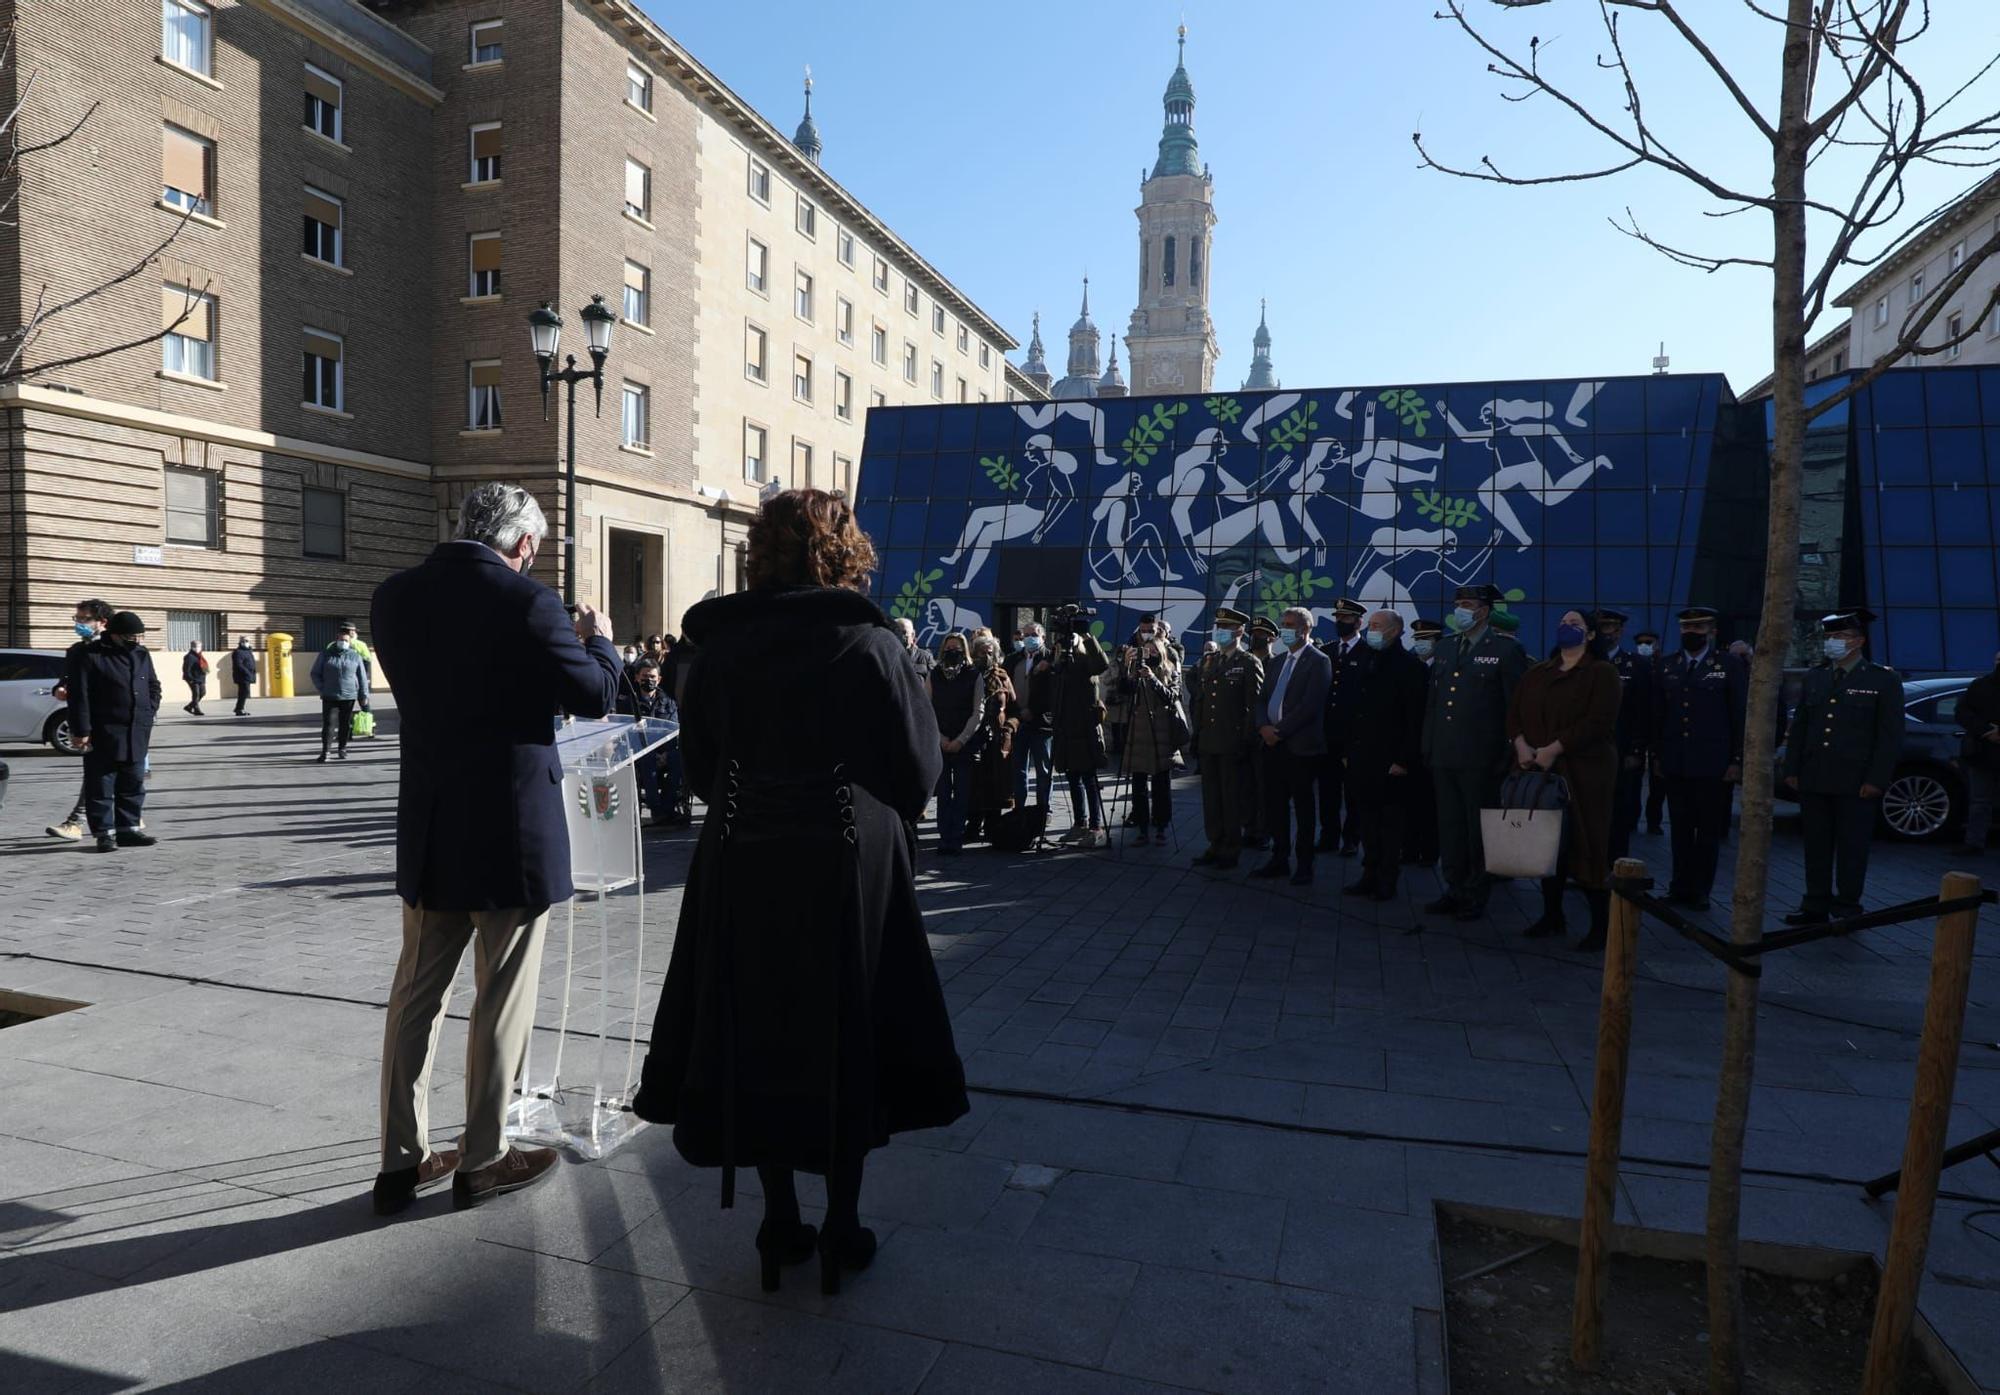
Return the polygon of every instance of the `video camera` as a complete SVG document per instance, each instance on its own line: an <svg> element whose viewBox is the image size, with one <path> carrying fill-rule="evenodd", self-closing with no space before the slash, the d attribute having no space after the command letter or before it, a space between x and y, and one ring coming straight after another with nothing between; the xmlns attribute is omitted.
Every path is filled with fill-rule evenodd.
<svg viewBox="0 0 2000 1395"><path fill-rule="evenodd" d="M1079 621L1086 622L1097 615L1095 609L1076 603L1067 603L1053 608L1050 613L1049 625L1052 635L1062 642L1062 646L1067 647L1068 640L1079 631Z"/></svg>

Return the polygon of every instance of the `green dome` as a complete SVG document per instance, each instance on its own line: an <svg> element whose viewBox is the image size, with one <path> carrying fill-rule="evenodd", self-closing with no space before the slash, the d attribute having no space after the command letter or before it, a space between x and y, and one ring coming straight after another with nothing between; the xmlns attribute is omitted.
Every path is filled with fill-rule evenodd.
<svg viewBox="0 0 2000 1395"><path fill-rule="evenodd" d="M1166 104L1171 105L1178 101L1192 106L1196 99L1191 80L1184 66L1177 66L1169 81L1163 99Z"/></svg>

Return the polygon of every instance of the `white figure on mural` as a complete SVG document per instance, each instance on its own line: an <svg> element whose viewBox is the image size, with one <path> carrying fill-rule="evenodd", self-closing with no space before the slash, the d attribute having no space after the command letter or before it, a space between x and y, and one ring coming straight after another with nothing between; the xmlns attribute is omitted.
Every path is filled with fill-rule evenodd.
<svg viewBox="0 0 2000 1395"><path fill-rule="evenodd" d="M1506 497L1506 492L1519 487L1545 509L1563 502L1597 470L1613 468L1609 458L1601 455L1587 461L1570 444L1555 421L1555 409L1548 402L1523 399L1499 399L1482 405L1479 428L1469 428L1456 419L1442 400L1435 407L1449 429L1463 442L1484 441L1497 462L1493 475L1479 488L1477 497L1505 532L1513 537L1522 551L1534 544ZM1578 383L1562 419L1578 427L1586 425L1579 415L1603 383L1588 381ZM1559 477L1552 477L1533 443L1537 440L1551 440L1574 467ZM1506 442L1519 442L1511 455Z"/></svg>
<svg viewBox="0 0 2000 1395"><path fill-rule="evenodd" d="M1024 448L1029 468L1023 478L1023 493L1018 501L987 504L969 511L955 549L940 559L948 566L955 566L970 553L964 573L952 589L967 591L986 564L993 546L1027 536L1037 544L1076 500L1078 463L1071 453L1055 449L1047 433L1031 437Z"/></svg>
<svg viewBox="0 0 2000 1395"><path fill-rule="evenodd" d="M1374 530L1348 576L1347 594L1370 609L1394 609L1404 614L1406 621L1416 616L1413 595L1418 583L1432 574L1443 576L1453 587L1471 583L1484 569L1495 545L1490 539L1472 558L1457 559L1458 535L1453 529L1408 529L1392 525ZM1398 578L1395 568L1405 557L1425 555L1429 562L1410 576Z"/></svg>
<svg viewBox="0 0 2000 1395"><path fill-rule="evenodd" d="M1289 456L1273 465L1265 475L1246 483L1221 466L1229 448L1221 428L1209 427L1198 432L1194 443L1176 456L1168 475L1157 487L1157 494L1171 500L1170 510L1180 537L1198 572L1207 573L1207 552L1226 550L1254 536L1262 536L1279 560L1289 563L1302 555L1303 549L1288 546L1285 534L1283 509L1276 499L1263 495L1267 484L1291 464ZM1205 489L1212 473L1215 485L1213 500L1239 506L1206 528L1197 528L1193 510L1210 496ZM1254 429L1270 412L1276 400L1246 422L1245 433L1254 441Z"/></svg>
<svg viewBox="0 0 2000 1395"><path fill-rule="evenodd" d="M980 615L948 598L931 598L926 604L924 624L918 631L918 642L928 646L946 634L954 632L969 632L983 627L985 623Z"/></svg>
<svg viewBox="0 0 2000 1395"><path fill-rule="evenodd" d="M1171 569L1160 530L1151 522L1132 523L1144 482L1138 471L1126 471L1116 483L1106 488L1092 517L1093 527L1089 543L1089 563L1092 573L1105 581L1121 585L1136 585L1141 582L1132 560L1151 560L1161 582L1180 581L1180 574ZM1106 561L1110 563L1109 574L1104 568Z"/></svg>
<svg viewBox="0 0 2000 1395"><path fill-rule="evenodd" d="M1387 522L1395 519L1404 499L1396 486L1436 480L1437 469L1417 469L1417 462L1441 462L1446 447L1429 448L1407 441L1378 437L1375 402L1365 405L1362 441L1350 457L1344 442L1329 440L1316 441L1301 466L1286 484L1291 507L1313 548L1316 565L1325 565L1328 545L1308 511L1311 500L1324 496L1367 517ZM1330 468L1346 465L1362 484L1354 497L1330 489Z"/></svg>
<svg viewBox="0 0 2000 1395"><path fill-rule="evenodd" d="M1110 587L1093 574L1089 581L1091 596L1100 603L1138 612L1156 612L1169 632L1185 638L1199 627L1210 606L1206 596L1189 588L1146 585L1135 587ZM1253 570L1236 578L1226 590L1220 604L1235 607L1245 588L1261 576L1261 572Z"/></svg>

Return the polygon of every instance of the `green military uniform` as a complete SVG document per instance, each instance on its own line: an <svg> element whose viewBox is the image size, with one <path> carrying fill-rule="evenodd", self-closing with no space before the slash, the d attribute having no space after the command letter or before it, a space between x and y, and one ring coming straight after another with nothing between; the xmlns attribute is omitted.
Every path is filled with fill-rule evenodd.
<svg viewBox="0 0 2000 1395"><path fill-rule="evenodd" d="M1863 785L1881 791L1890 785L1900 753L1905 716L1903 682L1895 670L1872 661L1858 648L1848 658L1809 670L1788 736L1783 778L1795 787L1800 802L1805 853L1805 895L1799 911L1787 919L1793 923L1812 923L1859 913L1879 795L1862 796ZM1859 609L1824 618L1823 629L1857 628L1874 616Z"/></svg>
<svg viewBox="0 0 2000 1395"><path fill-rule="evenodd" d="M1240 638L1235 645L1203 657L1196 671L1191 718L1200 773L1207 850L1194 860L1196 866L1233 867L1238 862L1244 818L1244 754L1255 732L1255 708L1263 682L1263 665L1245 649ZM1227 608L1217 611L1217 624L1243 626L1246 618Z"/></svg>
<svg viewBox="0 0 2000 1395"><path fill-rule="evenodd" d="M1514 689L1530 664L1520 644L1489 622L1439 641L1431 668L1423 741L1423 759L1431 771L1437 806L1439 848L1445 893L1427 910L1469 920L1483 913L1491 888L1485 873L1479 811L1497 805L1500 784L1507 762L1506 719ZM1490 605L1502 598L1495 586L1459 587L1458 600Z"/></svg>

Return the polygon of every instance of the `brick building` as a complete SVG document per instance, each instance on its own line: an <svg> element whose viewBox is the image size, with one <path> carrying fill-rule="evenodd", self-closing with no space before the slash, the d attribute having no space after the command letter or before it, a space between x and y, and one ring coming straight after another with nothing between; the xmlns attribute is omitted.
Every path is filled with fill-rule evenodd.
<svg viewBox="0 0 2000 1395"><path fill-rule="evenodd" d="M24 361L32 367L172 328L164 338L0 386L0 563L9 645L64 644L75 598L98 593L145 616L161 649L285 630L308 656L341 616L363 616L375 582L449 534L455 500L480 480L511 478L533 489L563 536L561 398L544 421L525 317L544 300L565 314L564 350L585 358L577 308L599 293L619 312L598 416L585 384L577 424L579 593L609 611L620 633L674 627L689 604L739 584L741 541L759 490L772 483L849 487L870 404L1007 398L1035 392L1004 360L1015 341L823 169L811 114L788 139L626 0L36 0L0 0L0 23L17 24L18 61L0 82L2 108L38 73L22 124L30 142L65 130L97 104L78 137L25 162L15 228L0 228L0 328L19 326L35 307L145 268L49 326ZM544 580L559 579L559 548L550 546Z"/></svg>

